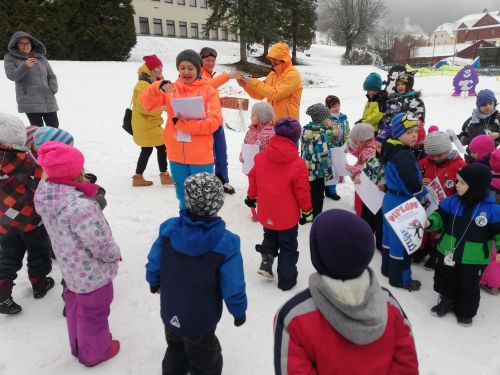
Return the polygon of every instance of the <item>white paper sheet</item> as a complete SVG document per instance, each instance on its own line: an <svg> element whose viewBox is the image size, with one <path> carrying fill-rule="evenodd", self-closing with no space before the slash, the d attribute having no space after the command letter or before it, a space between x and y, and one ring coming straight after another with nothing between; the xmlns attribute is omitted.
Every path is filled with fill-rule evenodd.
<svg viewBox="0 0 500 375"><path fill-rule="evenodd" d="M449 135L451 139L451 140L456 147L459 152L463 154L467 151L466 150L460 141L454 130L450 129L447 129L446 131Z"/></svg>
<svg viewBox="0 0 500 375"><path fill-rule="evenodd" d="M380 190L377 185L370 180L366 173L362 171L360 175L361 183L359 184L355 184L355 190L363 202L370 210L374 215L381 209L383 200L385 193Z"/></svg>
<svg viewBox="0 0 500 375"><path fill-rule="evenodd" d="M350 176L350 173L346 170L345 165L349 163L347 163L346 155L345 151L347 146L347 142L343 146L330 149L331 158L332 164L332 168L334 172L335 176Z"/></svg>
<svg viewBox="0 0 500 375"><path fill-rule="evenodd" d="M176 140L180 142L191 142L192 140L191 135L180 130L176 130Z"/></svg>
<svg viewBox="0 0 500 375"><path fill-rule="evenodd" d="M260 149L259 145L257 144L243 144L242 147L242 157L244 161L242 165L242 170L244 174L248 175L248 174L253 167L254 165L254 158L257 153L259 153Z"/></svg>
<svg viewBox="0 0 500 375"><path fill-rule="evenodd" d="M419 249L421 245L424 232L424 227L427 216L424 209L416 198L411 198L384 215L390 225L404 246L408 254L411 254Z"/></svg>
<svg viewBox="0 0 500 375"><path fill-rule="evenodd" d="M191 120L196 120L205 119L206 115L205 110L203 99L201 96L194 96L196 97L178 98L174 98L171 103L176 115L184 119Z"/></svg>
<svg viewBox="0 0 500 375"><path fill-rule="evenodd" d="M433 212L438 209L440 203L445 197L446 199L446 194L440 182L438 177L437 177L427 185L428 193L422 198L421 203L425 210L427 215L429 215Z"/></svg>

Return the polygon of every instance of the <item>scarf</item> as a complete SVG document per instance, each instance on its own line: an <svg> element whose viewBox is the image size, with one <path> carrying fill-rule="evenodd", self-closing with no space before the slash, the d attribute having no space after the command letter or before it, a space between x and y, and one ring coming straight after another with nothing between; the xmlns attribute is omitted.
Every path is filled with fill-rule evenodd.
<svg viewBox="0 0 500 375"><path fill-rule="evenodd" d="M491 115L491 113L489 114L485 114L479 110L480 109L475 108L472 113L471 120L471 124L476 124L480 123L480 121L485 119Z"/></svg>
<svg viewBox="0 0 500 375"><path fill-rule="evenodd" d="M63 185L76 187L75 188L78 190L84 193L87 197L94 198L99 190L99 185L92 183L80 182L63 180L57 179L53 179L49 177L48 181Z"/></svg>

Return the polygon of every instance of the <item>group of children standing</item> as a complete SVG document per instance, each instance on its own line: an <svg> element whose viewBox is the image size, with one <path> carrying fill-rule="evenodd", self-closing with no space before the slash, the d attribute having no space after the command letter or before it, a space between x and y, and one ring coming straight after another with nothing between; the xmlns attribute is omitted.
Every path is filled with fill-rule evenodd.
<svg viewBox="0 0 500 375"><path fill-rule="evenodd" d="M271 278L274 258L278 257L278 287L286 292L297 284L298 225L313 222L310 237L311 259L318 273L311 276L308 290L296 296L280 309L275 324L275 372L283 375L293 368L333 368L331 352L320 349L324 342L306 339L297 347L295 338L308 335L307 325L326 335L345 337L363 353L379 343L390 352L398 346L397 358L377 356L379 369L388 369L405 362L409 373L418 373L415 347L406 316L389 292L380 288L373 271L367 268L376 246L382 253L382 272L392 286L414 291L422 285L410 275L412 259L382 215L411 198L425 196L427 185L437 177L448 196L426 222L427 234L420 257L430 254L428 268L435 268L434 287L441 299L431 312L440 317L453 310L460 324L470 326L479 306L479 285L498 295L500 255L492 254L493 242L500 247L500 209L498 204L500 183L499 118L496 99L490 90L482 90L477 96L477 109L464 126L461 140L469 145L469 166L452 150L449 134L436 130L423 139L423 153L414 149L422 135L425 107L419 93L413 91L414 75L405 71L395 79L395 91L387 94L377 73L370 74L364 82L368 100L361 120L350 129L347 117L340 112L340 99L332 95L306 109L311 121L303 127L294 118L281 118L273 123L274 112L268 103L255 103L245 143L260 145L248 178L249 186L245 204L255 210L255 217L264 228L264 239L255 249L263 255L259 273ZM113 284L121 257L97 198L104 191L87 177L82 153L72 146L73 138L59 128L54 134L32 134L36 148L26 147L26 129L18 118L1 114L0 139L2 157L0 241L0 313L15 314L22 310L12 299L12 288L24 254L28 250L28 270L35 298L42 298L54 285L54 280L47 276L51 269L50 251L54 252L65 281L64 294L71 353L83 364L91 367L118 354L120 343L112 338L107 321L113 296ZM216 176L202 170L175 183L181 206L180 216L165 221L147 259L146 276L151 292L161 294L161 314L168 346L163 362L163 374L192 373L222 373L222 350L215 333L224 301L237 327L246 322L247 301L239 236L226 230L224 222L217 214L224 202L224 186ZM345 166L355 184L360 183L360 173L365 173L385 194L381 210L374 214L357 198L360 218L339 209L322 213L324 196L339 200L334 184L343 182L332 170L331 149L345 145L358 162ZM178 89L164 80L147 89L151 100L163 104L167 95ZM169 114L170 128L180 121L186 129L193 124ZM207 134L216 129L221 120L216 116L206 129ZM374 316L364 316L363 300L373 307ZM375 325L354 335L362 320ZM382 330L390 322L399 335ZM178 61L199 62L189 54ZM175 167L193 168L189 161ZM345 353L353 367L357 359ZM185 78L196 74L186 67ZM30 152L37 152L36 163Z"/></svg>

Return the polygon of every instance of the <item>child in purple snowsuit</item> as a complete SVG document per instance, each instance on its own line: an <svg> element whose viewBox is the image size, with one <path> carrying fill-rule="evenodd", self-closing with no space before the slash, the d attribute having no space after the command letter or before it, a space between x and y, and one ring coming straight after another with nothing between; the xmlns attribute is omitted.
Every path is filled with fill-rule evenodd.
<svg viewBox="0 0 500 375"><path fill-rule="evenodd" d="M84 365L93 366L115 356L120 348L119 341L113 340L109 328L108 319L110 312L110 305L113 299L113 280L117 273L118 263L121 259L120 250L113 238L110 228L94 198L100 186L88 182L84 176L84 158L80 151L64 143L49 141L38 150L38 162L44 170L47 179L41 181L35 194L35 208L44 221L52 243L53 250L66 283L64 291L68 332L72 354Z"/></svg>

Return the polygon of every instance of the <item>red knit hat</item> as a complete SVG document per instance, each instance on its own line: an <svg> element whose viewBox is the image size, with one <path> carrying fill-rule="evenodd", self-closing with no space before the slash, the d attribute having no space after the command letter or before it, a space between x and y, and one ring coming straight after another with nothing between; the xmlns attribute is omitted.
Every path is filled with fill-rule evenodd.
<svg viewBox="0 0 500 375"><path fill-rule="evenodd" d="M84 162L84 156L78 149L60 142L50 141L43 144L38 151L38 155L37 162L52 180L58 180L71 181L78 177L83 170Z"/></svg>
<svg viewBox="0 0 500 375"><path fill-rule="evenodd" d="M426 136L426 132L423 124L419 119L419 129L418 133L417 140L416 144L419 145L423 144L425 140Z"/></svg>
<svg viewBox="0 0 500 375"><path fill-rule="evenodd" d="M495 149L495 144L491 137L487 135L483 134L473 138L469 145L469 149L471 153L475 153L478 155L478 159L481 160L485 158L492 153Z"/></svg>
<svg viewBox="0 0 500 375"><path fill-rule="evenodd" d="M147 67L151 70L155 69L156 67L163 66L163 65L160 59L154 54L152 55L144 56L143 59L144 60Z"/></svg>

